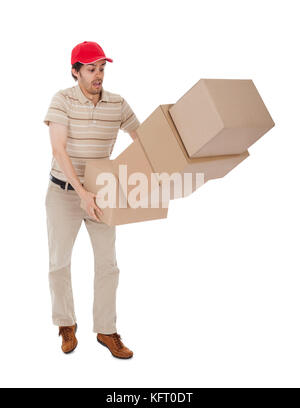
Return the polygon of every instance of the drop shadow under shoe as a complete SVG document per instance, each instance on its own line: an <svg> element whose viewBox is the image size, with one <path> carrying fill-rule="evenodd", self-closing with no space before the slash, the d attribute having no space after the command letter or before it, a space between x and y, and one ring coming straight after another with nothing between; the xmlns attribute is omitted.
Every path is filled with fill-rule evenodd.
<svg viewBox="0 0 300 408"><path fill-rule="evenodd" d="M125 346L124 345L121 340L121 336L117 333L109 334L104 334L98 333L97 336L97 341L104 346L108 348L113 356L117 358L124 359L128 359L132 357L134 353Z"/></svg>
<svg viewBox="0 0 300 408"><path fill-rule="evenodd" d="M78 344L77 338L76 338L75 334L77 331L77 324L73 325L75 326L67 326L59 327L59 336L62 336L62 350L65 354L69 354L73 352L76 348Z"/></svg>

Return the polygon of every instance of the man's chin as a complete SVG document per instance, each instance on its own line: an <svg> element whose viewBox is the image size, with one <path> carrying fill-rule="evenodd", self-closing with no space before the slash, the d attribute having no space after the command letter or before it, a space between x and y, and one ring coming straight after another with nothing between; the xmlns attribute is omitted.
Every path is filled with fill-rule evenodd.
<svg viewBox="0 0 300 408"><path fill-rule="evenodd" d="M96 88L92 87L91 93L97 94L101 93L102 87L101 85L98 89L94 89Z"/></svg>

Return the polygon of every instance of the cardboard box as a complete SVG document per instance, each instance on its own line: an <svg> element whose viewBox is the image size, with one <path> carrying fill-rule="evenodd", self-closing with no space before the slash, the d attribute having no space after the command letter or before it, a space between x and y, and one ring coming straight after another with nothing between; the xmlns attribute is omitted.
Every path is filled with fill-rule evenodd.
<svg viewBox="0 0 300 408"><path fill-rule="evenodd" d="M183 175L188 173L192 173L192 182L187 185L183 181L181 192L177 194L180 189L177 182L171 184L170 199L185 197L190 194L203 184L209 180L223 177L236 166L249 156L248 151L234 155L227 155L199 158L191 158L188 153L168 111L175 105L171 104L165 104L158 107L139 127L137 133L142 146L154 172L161 174L165 172L171 176L174 172ZM203 173L202 183L197 183L197 173ZM165 183L160 184L165 192Z"/></svg>
<svg viewBox="0 0 300 408"><path fill-rule="evenodd" d="M119 180L121 186L125 196L128 197L135 188L136 183L135 179L144 179L147 184L147 188L140 192L139 201L144 206L148 201L151 195L155 196L159 187L159 181L158 177L155 173L151 164L141 144L139 139L136 139L113 161L114 172L124 175ZM123 171L121 166L126 166L126 175ZM138 172L140 175L138 178Z"/></svg>
<svg viewBox="0 0 300 408"><path fill-rule="evenodd" d="M151 181L152 168L140 144L139 140L135 140L131 145L114 160L104 159L91 160L86 163L84 186L87 190L97 194L96 203L103 211L103 215L99 218L108 225L118 225L151 220L166 218L168 213L168 207L169 201L162 201L162 188L157 181L154 185ZM135 173L142 173L143 177L147 179L148 187L144 192L142 190L138 196L138 204L147 208L139 207L135 209L131 198L135 196L134 191L135 185L128 185L130 178ZM108 202L109 196L114 199L109 203L114 207L108 207L104 208L101 204L99 191L107 191L106 197ZM122 176L122 172L120 172L120 165L126 165L127 172L126 181ZM114 181L114 185L109 183L107 175L110 175ZM156 207L152 209L151 202ZM80 206L84 208L82 201Z"/></svg>
<svg viewBox="0 0 300 408"><path fill-rule="evenodd" d="M244 152L275 125L261 97L252 80L226 79L201 79L169 109L171 117L190 157L205 157L223 155L240 154Z"/></svg>

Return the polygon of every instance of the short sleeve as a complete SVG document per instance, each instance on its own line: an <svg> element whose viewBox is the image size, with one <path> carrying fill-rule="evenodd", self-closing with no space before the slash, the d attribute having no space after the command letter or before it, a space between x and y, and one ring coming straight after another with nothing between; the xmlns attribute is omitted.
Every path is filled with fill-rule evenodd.
<svg viewBox="0 0 300 408"><path fill-rule="evenodd" d="M130 106L124 98L122 98L121 119L120 129L128 133L137 129L140 125L140 123L135 114Z"/></svg>
<svg viewBox="0 0 300 408"><path fill-rule="evenodd" d="M62 95L60 91L58 91L52 98L47 112L45 117L43 121L45 124L49 126L50 121L62 124L68 126L69 122L65 97Z"/></svg>

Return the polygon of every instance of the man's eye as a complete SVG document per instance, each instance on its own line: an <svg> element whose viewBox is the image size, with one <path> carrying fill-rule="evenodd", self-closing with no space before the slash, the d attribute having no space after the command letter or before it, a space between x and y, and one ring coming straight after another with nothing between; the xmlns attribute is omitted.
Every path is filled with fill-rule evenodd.
<svg viewBox="0 0 300 408"><path fill-rule="evenodd" d="M94 69L90 70L88 71L90 72L94 72ZM102 72L105 70L103 69L99 70Z"/></svg>

